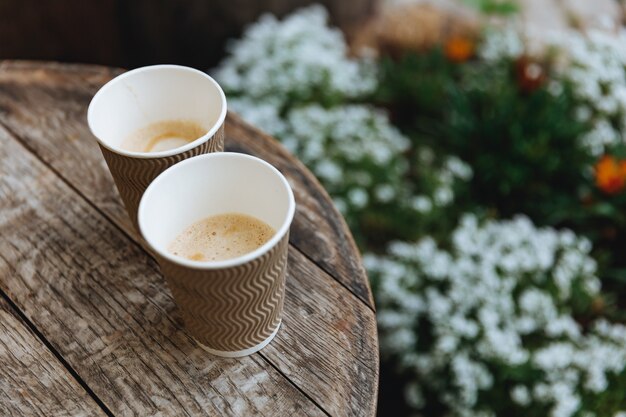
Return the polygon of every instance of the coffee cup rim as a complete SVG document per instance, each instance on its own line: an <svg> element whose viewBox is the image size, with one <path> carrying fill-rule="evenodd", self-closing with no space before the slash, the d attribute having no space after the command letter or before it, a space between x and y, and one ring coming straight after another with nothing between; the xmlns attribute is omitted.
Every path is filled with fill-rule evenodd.
<svg viewBox="0 0 626 417"><path fill-rule="evenodd" d="M275 167L263 159L250 155L234 152L218 152L195 156L184 160L172 166L164 171L152 181L143 194L139 205L137 218L140 233L149 246L160 256L173 263L193 269L210 270L222 269L234 267L247 263L264 255L277 245L289 230L295 214L296 205L293 191L284 175ZM281 225L270 240L255 250L234 258L218 261L194 261L171 253L156 246L146 237L143 213L147 210L146 202L146 196L155 191L154 190L163 179L179 170L185 169L186 166L206 160L220 158L238 158L252 160L267 167L275 174L287 191L289 205L286 216Z"/></svg>
<svg viewBox="0 0 626 417"><path fill-rule="evenodd" d="M220 85L210 76L204 72L190 67L172 64L158 64L138 68L124 72L105 83L96 93L93 97L88 107L87 116L87 121L92 133L100 145L117 154L129 157L141 159L150 159L166 157L183 153L198 146L213 137L224 123L227 112L227 104L225 94ZM221 107L220 114L217 120L205 134L193 141L179 147L157 152L141 152L129 151L122 148L112 146L103 140L91 129L95 105L107 91L110 88L117 83L122 82L127 78L143 72L157 71L163 69L171 69L186 72L191 72L202 76L215 86L220 96Z"/></svg>

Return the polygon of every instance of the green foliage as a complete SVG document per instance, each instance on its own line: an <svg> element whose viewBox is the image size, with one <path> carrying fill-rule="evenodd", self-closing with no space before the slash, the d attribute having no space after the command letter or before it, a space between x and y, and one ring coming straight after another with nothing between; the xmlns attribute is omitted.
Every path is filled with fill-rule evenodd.
<svg viewBox="0 0 626 417"><path fill-rule="evenodd" d="M462 0L462 2L470 6L475 8L485 14L497 15L501 15L508 16L517 13L519 10L519 6L516 1L502 0Z"/></svg>
<svg viewBox="0 0 626 417"><path fill-rule="evenodd" d="M514 63L505 60L496 63L472 62L460 65L450 64L438 49L426 55L411 55L398 62L386 61L382 66L382 86L378 98L390 107L396 123L417 143L427 142L436 149L457 155L470 164L479 175L475 175L470 184L466 204L492 208L505 218L522 211L541 224L556 225L566 222L574 213L579 211L581 187L590 181L584 169L594 161L576 140L588 127L574 120L575 101L567 85L559 95L551 94L544 85L531 93L522 92L517 83Z"/></svg>
<svg viewBox="0 0 626 417"><path fill-rule="evenodd" d="M521 213L528 215L536 224L570 228L592 240L606 288L610 294L619 294L626 290L626 260L620 252L626 245L626 193L608 195L595 187L592 167L596 160L578 139L589 130L589 125L576 119L575 112L579 103L568 83L562 81L557 95L551 88L550 80L529 92L520 87L515 61L508 59L491 62L475 60L459 64L450 62L439 48L426 53L407 55L397 61L386 59L379 64L381 81L375 100L390 110L392 120L412 141L414 148L426 144L439 153L457 155L472 167L475 173L470 183L456 183L454 207L419 221L421 228L415 232L427 231L431 235L446 236L455 225L443 219L465 211L481 211L505 218ZM606 308L613 317L618 317L620 304L617 295L609 296ZM610 152L618 157L626 156L626 149L616 148Z"/></svg>
<svg viewBox="0 0 626 417"><path fill-rule="evenodd" d="M566 220L572 207L579 208L579 188L585 181L583 168L592 162L586 151L575 140L586 128L573 120L574 103L567 89L560 95L555 97L542 88L523 97L510 76L503 71L489 72L490 80L477 88L468 87L464 91L458 88L449 88L449 109L443 129L449 146L465 160L472 161L472 166L482 175L477 175L472 184L472 195L475 201L495 208L505 217L521 211L536 219L545 219L540 223L557 224ZM465 80L461 80L461 85L466 84Z"/></svg>

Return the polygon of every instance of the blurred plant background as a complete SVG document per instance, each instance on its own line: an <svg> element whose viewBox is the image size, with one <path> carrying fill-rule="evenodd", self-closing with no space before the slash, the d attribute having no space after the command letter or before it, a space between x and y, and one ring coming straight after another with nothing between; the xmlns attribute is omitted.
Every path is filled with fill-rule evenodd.
<svg viewBox="0 0 626 417"><path fill-rule="evenodd" d="M451 9L427 3L390 4L387 11L352 34L349 44L340 31L329 24L327 11L320 5L302 9L282 19L266 14L229 45L229 54L213 72L228 94L230 108L276 137L317 175L347 220L363 252L377 302L382 362L379 415L477 416L626 417L626 279L626 93L626 32L617 13L577 20L573 14L560 26L553 20L550 27L534 27L515 2L488 0L468 0Z"/></svg>

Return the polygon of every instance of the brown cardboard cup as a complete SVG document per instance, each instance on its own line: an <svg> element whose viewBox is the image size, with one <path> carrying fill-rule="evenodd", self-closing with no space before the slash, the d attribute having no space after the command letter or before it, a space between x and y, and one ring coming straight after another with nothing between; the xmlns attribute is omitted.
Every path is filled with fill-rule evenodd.
<svg viewBox="0 0 626 417"><path fill-rule="evenodd" d="M158 176L146 190L140 203L138 213L139 228L144 238L157 254L157 259L183 315L186 327L192 336L210 353L225 357L237 357L252 354L267 345L278 332L282 316L288 248L289 230L295 211L295 203L293 193L285 177L275 168L261 159L248 155L225 152L196 156L175 165ZM205 262L193 261L171 253L166 249L180 233L192 224L209 216L224 213L242 213L258 218L272 227L276 232L268 242L254 251L230 260Z"/></svg>
<svg viewBox="0 0 626 417"><path fill-rule="evenodd" d="M224 124L227 108L225 96L220 86L207 74L191 68L173 65L155 65L128 71L105 84L93 97L88 110L88 124L98 143L133 224L137 229L137 210L142 194L153 179L166 169L180 161L196 155L224 151ZM153 123L166 120L192 120L204 128L205 134L196 140L178 148L165 151L147 153L127 151L119 147L122 141L130 134Z"/></svg>

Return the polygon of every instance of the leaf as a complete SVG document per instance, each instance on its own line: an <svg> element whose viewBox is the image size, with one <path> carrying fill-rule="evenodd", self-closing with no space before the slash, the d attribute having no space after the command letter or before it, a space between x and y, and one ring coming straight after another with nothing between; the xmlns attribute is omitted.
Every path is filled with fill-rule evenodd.
<svg viewBox="0 0 626 417"><path fill-rule="evenodd" d="M609 278L624 284L626 284L626 268L613 268L615 269L610 269L605 271L604 274L606 278Z"/></svg>
<svg viewBox="0 0 626 417"><path fill-rule="evenodd" d="M513 1L501 0L462 0L465 4L482 12L487 14L510 15L519 12L519 7L517 3Z"/></svg>
<svg viewBox="0 0 626 417"><path fill-rule="evenodd" d="M600 202L592 206L592 212L600 216L611 217L617 214L615 206L607 202Z"/></svg>

